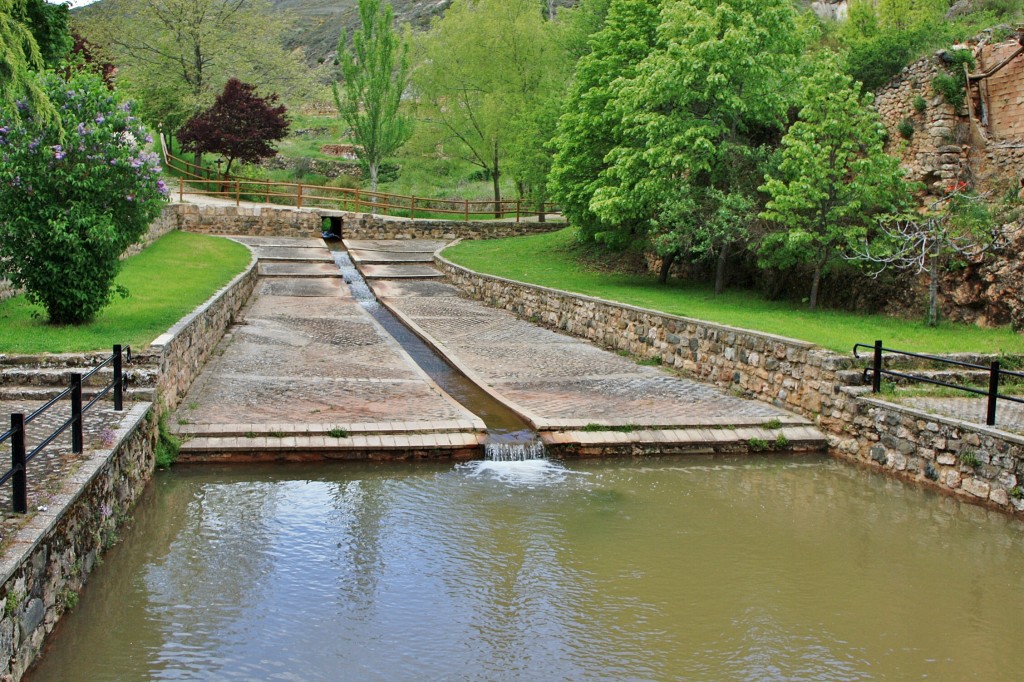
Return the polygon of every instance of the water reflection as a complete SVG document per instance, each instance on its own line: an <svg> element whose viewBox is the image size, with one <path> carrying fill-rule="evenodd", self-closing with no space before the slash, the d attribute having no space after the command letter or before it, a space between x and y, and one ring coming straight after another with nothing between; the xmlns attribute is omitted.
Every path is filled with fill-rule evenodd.
<svg viewBox="0 0 1024 682"><path fill-rule="evenodd" d="M161 477L141 505L134 525L100 568L31 679L542 679L627 679L850 680L886 678L1014 679L1024 659L1016 638L1024 596L1018 588L1024 559L1024 536L1019 523L997 514L971 512L952 502L828 460L694 458L605 462L478 462L465 465L255 467L242 470L185 469Z"/></svg>

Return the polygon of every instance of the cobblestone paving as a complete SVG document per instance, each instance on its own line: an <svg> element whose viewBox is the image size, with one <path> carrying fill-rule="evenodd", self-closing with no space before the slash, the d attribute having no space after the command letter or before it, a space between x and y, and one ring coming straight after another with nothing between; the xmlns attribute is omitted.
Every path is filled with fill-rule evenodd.
<svg viewBox="0 0 1024 682"><path fill-rule="evenodd" d="M348 250L367 251L377 251L397 253L410 253L431 254L449 242L441 240L346 240L342 240Z"/></svg>
<svg viewBox="0 0 1024 682"><path fill-rule="evenodd" d="M547 424L567 424L582 421L652 425L718 425L732 423L759 423L775 418L791 423L803 422L791 414L764 403L732 397L713 386L681 378L656 367L644 366L587 342L530 324L504 311L458 297L454 286L433 284L427 296L416 287L391 283L378 287L374 288L396 309L446 347L449 352L503 396L520 405Z"/></svg>
<svg viewBox="0 0 1024 682"><path fill-rule="evenodd" d="M350 258L356 263L432 263L432 252L393 252L349 249Z"/></svg>
<svg viewBox="0 0 1024 682"><path fill-rule="evenodd" d="M894 401L923 411L968 422L985 425L987 416L987 400L983 397L974 398L944 397L916 397L914 398L896 398ZM997 405L995 428L1024 434L1024 404L1000 400Z"/></svg>
<svg viewBox="0 0 1024 682"><path fill-rule="evenodd" d="M132 406L126 399L123 412L115 412L110 401L102 400L86 412L83 419L83 434L84 454L71 453L71 430L67 430L31 460L27 466L27 480L28 504L30 511L46 505L50 496L58 490L63 482L87 457L90 450L103 449L113 444L111 439ZM70 417L70 400L62 400L27 425L26 448L29 452ZM12 512L12 486L9 482L0 487L0 542L19 526L25 517ZM0 401L0 415L4 415L4 422L0 426L0 434L10 429L9 415L19 413L27 415L44 405L46 401ZM0 475L8 470L11 462L11 444L9 440L0 445Z"/></svg>
<svg viewBox="0 0 1024 682"><path fill-rule="evenodd" d="M354 299L340 279L306 278L273 278L260 281L254 297L182 403L175 417L177 425L339 422L351 423L387 421L399 418L408 421L435 421L473 417L437 389ZM285 247L276 252L313 257ZM329 252L321 245L320 256L329 257ZM275 258L273 247L265 247L268 255Z"/></svg>

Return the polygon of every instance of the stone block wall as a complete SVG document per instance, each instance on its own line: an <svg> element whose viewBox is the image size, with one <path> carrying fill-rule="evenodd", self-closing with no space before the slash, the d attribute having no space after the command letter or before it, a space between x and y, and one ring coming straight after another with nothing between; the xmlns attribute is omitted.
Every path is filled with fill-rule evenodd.
<svg viewBox="0 0 1024 682"><path fill-rule="evenodd" d="M117 441L112 450L95 450L44 508L33 512L5 550L0 572L0 598L4 602L0 614L0 678L18 680L41 651L46 635L51 632L60 616L76 602L78 593L103 552L116 542L116 531L126 519L153 472L156 431L155 421L148 403L133 408L116 435Z"/></svg>
<svg viewBox="0 0 1024 682"><path fill-rule="evenodd" d="M178 205L168 204L163 209L160 214L151 224L147 232L139 241L128 248L121 256L122 260L131 256L136 255L161 237L178 228Z"/></svg>
<svg viewBox="0 0 1024 682"><path fill-rule="evenodd" d="M504 220L480 220L462 221L400 218L362 213L340 213L342 220L342 236L347 239L434 239L441 240L468 239L493 239L543 233L561 229L566 225L560 218L549 217L548 222Z"/></svg>
<svg viewBox="0 0 1024 682"><path fill-rule="evenodd" d="M1024 499L1014 496L1020 494L1018 486L1024 478L1024 438L992 428L935 415L908 407L885 402L864 395L856 399L854 411L846 417L845 431L834 433L830 440L835 454L850 461L868 465L899 478L928 486L973 503L981 504L1024 517Z"/></svg>
<svg viewBox="0 0 1024 682"><path fill-rule="evenodd" d="M273 236L288 237L320 237L322 230L320 216L312 210L261 206L201 206L190 204L174 204L178 228L185 231L215 235Z"/></svg>

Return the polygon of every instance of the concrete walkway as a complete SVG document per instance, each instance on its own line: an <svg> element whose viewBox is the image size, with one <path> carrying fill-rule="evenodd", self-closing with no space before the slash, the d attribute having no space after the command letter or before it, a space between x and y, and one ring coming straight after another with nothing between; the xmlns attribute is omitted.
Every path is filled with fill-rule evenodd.
<svg viewBox="0 0 1024 682"><path fill-rule="evenodd" d="M476 453L483 436L484 423L442 392L363 308L353 300L328 249L321 240L237 238L252 247L260 259L260 282L240 321L233 326L175 414L174 430L186 439L182 449L182 459L302 459L328 457L412 457L435 456L468 457Z"/></svg>
<svg viewBox="0 0 1024 682"><path fill-rule="evenodd" d="M238 238L258 254L261 280L251 301L177 411L173 428L186 439L181 452L185 460L257 459L477 457L486 432L482 422L438 388L350 294L328 250L319 239ZM432 266L432 254L443 242L369 240L345 243L352 259L384 303L476 383L532 422L548 445L565 454L635 454L643 452L715 452L771 449L824 449L824 437L805 420L763 403L739 399L710 386L682 378L656 367L645 367L584 341L532 325L507 313L459 297Z"/></svg>

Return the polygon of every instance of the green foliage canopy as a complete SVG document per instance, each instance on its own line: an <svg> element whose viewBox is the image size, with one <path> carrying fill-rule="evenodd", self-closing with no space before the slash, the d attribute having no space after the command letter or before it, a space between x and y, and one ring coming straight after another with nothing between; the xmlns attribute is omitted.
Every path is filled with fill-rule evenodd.
<svg viewBox="0 0 1024 682"><path fill-rule="evenodd" d="M789 267L800 264L809 265L813 271L809 302L811 310L817 308L818 288L822 274L865 238L874 215L900 213L909 203L910 195L897 159L883 153L884 129L876 112L870 106L871 94L862 95L853 80L839 70L837 57L823 52L816 57L812 72L802 80L802 106L799 117L782 140L782 160L776 173L767 178L761 189L771 197L761 216L777 224L781 230L765 236L760 245L761 266Z"/></svg>
<svg viewBox="0 0 1024 682"><path fill-rule="evenodd" d="M156 154L145 151L146 133L132 111L132 106L107 88L99 74L80 70L66 79L52 72L40 77L39 86L58 109L61 125L39 120L29 108L19 120L11 116L0 116L0 236L0 260L6 261L7 276L17 285L25 288L29 300L46 308L50 322L58 324L86 322L112 298L121 252L141 237L160 210L166 189L160 180Z"/></svg>
<svg viewBox="0 0 1024 682"><path fill-rule="evenodd" d="M29 0L0 0L0 113L12 117L17 116L20 109L33 109L37 118L53 121L56 113L33 75L34 71L41 70L44 65L43 57L28 21ZM20 100L22 107L16 106Z"/></svg>
<svg viewBox="0 0 1024 682"><path fill-rule="evenodd" d="M655 48L637 67L634 79L615 81L611 108L621 120L618 142L604 158L609 165L601 174L589 207L606 226L631 229L644 222L651 243L668 264L685 250L719 256L743 237L753 203L753 185L748 179L750 164L758 165L758 145L782 130L801 43L789 0L681 0L664 5Z"/></svg>

